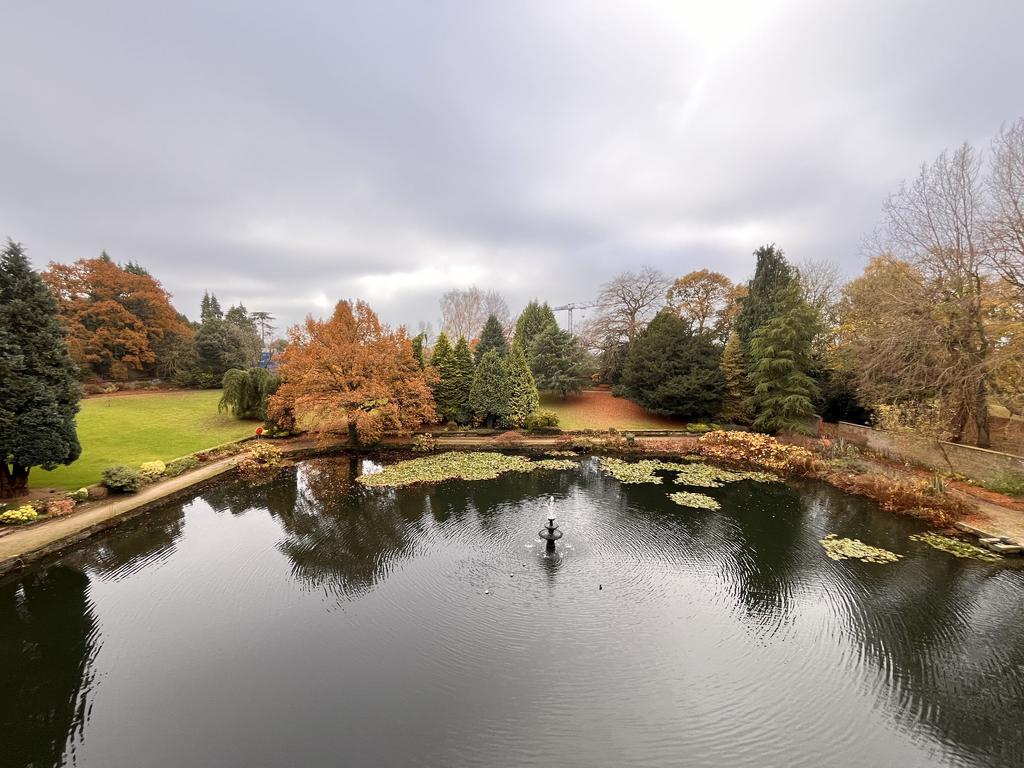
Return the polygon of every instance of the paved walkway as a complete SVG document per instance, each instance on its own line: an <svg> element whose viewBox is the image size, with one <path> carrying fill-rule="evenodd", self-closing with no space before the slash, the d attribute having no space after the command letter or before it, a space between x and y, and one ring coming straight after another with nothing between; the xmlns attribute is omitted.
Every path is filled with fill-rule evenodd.
<svg viewBox="0 0 1024 768"><path fill-rule="evenodd" d="M206 464L180 476L167 479L146 487L138 493L119 497L111 497L89 505L85 509L65 516L53 518L36 525L11 530L0 537L0 575L49 554L142 512L147 508L193 486L224 473L233 467L238 457L233 456Z"/></svg>

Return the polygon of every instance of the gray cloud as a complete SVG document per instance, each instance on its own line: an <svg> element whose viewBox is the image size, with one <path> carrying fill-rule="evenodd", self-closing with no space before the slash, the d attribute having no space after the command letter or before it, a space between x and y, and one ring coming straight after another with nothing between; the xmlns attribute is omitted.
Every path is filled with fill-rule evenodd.
<svg viewBox="0 0 1024 768"><path fill-rule="evenodd" d="M983 146L1001 123L1024 114L1017 74L1024 69L1024 50L1014 38L1024 22L1024 8L1017 2L954 3L906 2L609 3L579 2L180 3L38 0L5 8L5 65L0 70L0 177L0 233L25 242L37 266L110 252L115 259L142 262L175 294L177 307L194 317L203 289L295 322L307 312L324 313L337 298L363 296L391 323L436 319L438 296L449 287L473 284L501 289L515 309L534 296L556 302L586 299L615 272L648 263L675 275L706 265L744 278L755 246L774 240L794 258L832 258L857 271L861 237L873 227L883 196L940 149L967 140Z"/></svg>

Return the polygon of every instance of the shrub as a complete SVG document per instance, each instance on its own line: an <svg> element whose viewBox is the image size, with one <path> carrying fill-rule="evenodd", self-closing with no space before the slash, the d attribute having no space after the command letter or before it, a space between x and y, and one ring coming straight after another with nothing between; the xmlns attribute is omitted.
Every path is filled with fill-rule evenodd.
<svg viewBox="0 0 1024 768"><path fill-rule="evenodd" d="M524 440L524 436L520 433L514 430L510 430L502 433L494 437L493 440L494 444L503 447L513 447Z"/></svg>
<svg viewBox="0 0 1024 768"><path fill-rule="evenodd" d="M187 388L192 387L195 383L195 377L193 371L182 369L174 372L171 376L171 383L175 386L181 388Z"/></svg>
<svg viewBox="0 0 1024 768"><path fill-rule="evenodd" d="M628 446L632 447L636 445L636 437L634 433L630 432L625 432L624 437L625 441Z"/></svg>
<svg viewBox="0 0 1024 768"><path fill-rule="evenodd" d="M89 493L88 488L82 488L68 493L68 498L76 502L81 502L87 500L89 497Z"/></svg>
<svg viewBox="0 0 1024 768"><path fill-rule="evenodd" d="M824 468L824 464L810 451L805 448L781 443L774 438L766 435L739 431L715 431L704 434L698 441L699 452L706 457L756 466L771 471L799 475L806 475Z"/></svg>
<svg viewBox="0 0 1024 768"><path fill-rule="evenodd" d="M831 484L849 493L866 497L876 502L885 509L925 519L936 525L949 525L957 518L969 512L972 508L967 501L953 494L938 492L930 480L905 481L877 474L852 475L839 473L829 473L826 479Z"/></svg>
<svg viewBox="0 0 1024 768"><path fill-rule="evenodd" d="M138 468L144 482L149 483L154 482L164 475L167 466L161 461L157 460L155 461L145 462Z"/></svg>
<svg viewBox="0 0 1024 768"><path fill-rule="evenodd" d="M412 450L416 452L430 452L436 449L436 442L433 435L428 433L415 435L413 439L413 446Z"/></svg>
<svg viewBox="0 0 1024 768"><path fill-rule="evenodd" d="M213 389L220 388L222 383L222 378L212 373L200 371L192 374L192 385L197 388L202 389Z"/></svg>
<svg viewBox="0 0 1024 768"><path fill-rule="evenodd" d="M102 470L102 484L112 491L119 493L135 493L143 486L143 477L140 471L124 465L116 465Z"/></svg>
<svg viewBox="0 0 1024 768"><path fill-rule="evenodd" d="M242 474L251 476L273 471L280 466L282 459L282 453L279 448L269 443L259 441L254 443L246 455L238 462L238 469Z"/></svg>
<svg viewBox="0 0 1024 768"><path fill-rule="evenodd" d="M711 429L707 424L701 423L689 423L685 428L687 432L694 434L702 434L711 431Z"/></svg>
<svg viewBox="0 0 1024 768"><path fill-rule="evenodd" d="M1014 497L1024 497L1024 473L1011 471L1002 473L996 477L993 481L985 484L985 487L993 491Z"/></svg>
<svg viewBox="0 0 1024 768"><path fill-rule="evenodd" d="M0 524L8 525L23 524L31 523L38 519L39 515L35 508L31 504L26 504L19 507L0 513Z"/></svg>
<svg viewBox="0 0 1024 768"><path fill-rule="evenodd" d="M59 516L68 514L73 511L76 502L70 498L59 498L50 500L46 502L46 514L53 516Z"/></svg>
<svg viewBox="0 0 1024 768"><path fill-rule="evenodd" d="M528 431L543 431L557 429L559 425L559 419L557 414L553 411L546 409L538 409L531 413L527 418L525 422L525 426Z"/></svg>
<svg viewBox="0 0 1024 768"><path fill-rule="evenodd" d="M189 455L173 460L167 464L164 473L168 477L176 477L194 468L200 464L199 460L194 456Z"/></svg>

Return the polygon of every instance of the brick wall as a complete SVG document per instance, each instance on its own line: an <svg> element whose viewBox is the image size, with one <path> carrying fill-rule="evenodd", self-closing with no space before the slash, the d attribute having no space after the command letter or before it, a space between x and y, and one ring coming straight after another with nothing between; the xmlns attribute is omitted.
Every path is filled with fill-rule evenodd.
<svg viewBox="0 0 1024 768"><path fill-rule="evenodd" d="M943 472L955 473L982 482L992 481L1007 473L1024 473L1024 456L1017 455L941 441L910 438L854 424L839 422L834 429L835 436L887 457L915 464Z"/></svg>

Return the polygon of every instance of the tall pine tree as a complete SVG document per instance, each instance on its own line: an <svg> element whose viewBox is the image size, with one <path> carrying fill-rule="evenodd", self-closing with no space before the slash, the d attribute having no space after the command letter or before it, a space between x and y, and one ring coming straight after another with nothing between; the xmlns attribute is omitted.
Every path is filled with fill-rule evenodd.
<svg viewBox="0 0 1024 768"><path fill-rule="evenodd" d="M473 412L470 403L470 396L474 379L474 363L471 350L468 343L464 337L460 337L453 350L450 361L450 368L448 397L454 407L454 420L461 424L472 424Z"/></svg>
<svg viewBox="0 0 1024 768"><path fill-rule="evenodd" d="M450 374L448 373L452 350L448 336L444 331L440 333L430 353L429 364L437 372L432 389L438 416L442 421L454 420L453 410L447 404L445 385Z"/></svg>
<svg viewBox="0 0 1024 768"><path fill-rule="evenodd" d="M749 358L753 361L747 377L753 392L747 402L754 415L753 428L766 432L775 432L781 429L802 430L814 413L813 401L818 393L818 388L808 372L812 370L812 345L816 331L816 312L800 296L798 284L794 281L780 298L776 316L756 331L751 339Z"/></svg>
<svg viewBox="0 0 1024 768"><path fill-rule="evenodd" d="M540 304L534 299L525 308L517 320L512 343L519 343L525 355L529 358L533 341L545 330L550 327L557 327L557 322L553 311L547 303Z"/></svg>
<svg viewBox="0 0 1024 768"><path fill-rule="evenodd" d="M524 426L529 415L536 411L540 404L539 395L535 381L525 354L520 344L513 342L507 361L509 385L509 406L506 422L510 427L517 428Z"/></svg>
<svg viewBox="0 0 1024 768"><path fill-rule="evenodd" d="M767 323L779 313L782 297L797 280L796 270L787 262L782 250L772 245L762 246L755 251L756 263L755 275L748 285L748 294L742 300L734 326L745 348L749 352L750 342L756 331Z"/></svg>
<svg viewBox="0 0 1024 768"><path fill-rule="evenodd" d="M730 333L723 351L720 366L724 384L722 403L720 407L720 418L727 422L737 424L747 424L750 420L750 412L748 400L750 392L746 371L746 361L742 342L737 332L734 330Z"/></svg>
<svg viewBox="0 0 1024 768"><path fill-rule="evenodd" d="M471 391L470 402L475 418L487 427L492 428L503 422L509 413L509 378L505 361L495 349L491 349L482 358L476 368Z"/></svg>
<svg viewBox="0 0 1024 768"><path fill-rule="evenodd" d="M495 350L504 359L508 353L508 343L502 325L495 315L491 314L488 318L481 332L475 352L475 359L478 364L488 351Z"/></svg>
<svg viewBox="0 0 1024 768"><path fill-rule="evenodd" d="M76 432L75 416L79 407L80 391L76 376L76 368L69 355L64 332L59 322L57 302L38 274L32 270L21 245L9 240L0 257L0 498L12 498L25 492L30 469L36 465L48 470L76 461L81 451Z"/></svg>

